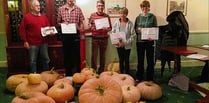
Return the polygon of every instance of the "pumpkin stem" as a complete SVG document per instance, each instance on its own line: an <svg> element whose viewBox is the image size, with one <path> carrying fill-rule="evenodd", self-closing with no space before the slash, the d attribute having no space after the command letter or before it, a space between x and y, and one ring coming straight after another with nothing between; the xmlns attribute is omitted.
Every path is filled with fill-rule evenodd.
<svg viewBox="0 0 209 103"><path fill-rule="evenodd" d="M55 67L52 67L50 71L53 72Z"/></svg>
<svg viewBox="0 0 209 103"><path fill-rule="evenodd" d="M126 80L126 76L124 76L123 75L122 80Z"/></svg>
<svg viewBox="0 0 209 103"><path fill-rule="evenodd" d="M127 88L128 92L129 91L131 90L129 85Z"/></svg>
<svg viewBox="0 0 209 103"><path fill-rule="evenodd" d="M104 94L104 87L99 85L96 89L96 92L97 90L99 94L102 95Z"/></svg>
<svg viewBox="0 0 209 103"><path fill-rule="evenodd" d="M59 86L58 84L58 88L63 89L64 88L64 84L62 82Z"/></svg>

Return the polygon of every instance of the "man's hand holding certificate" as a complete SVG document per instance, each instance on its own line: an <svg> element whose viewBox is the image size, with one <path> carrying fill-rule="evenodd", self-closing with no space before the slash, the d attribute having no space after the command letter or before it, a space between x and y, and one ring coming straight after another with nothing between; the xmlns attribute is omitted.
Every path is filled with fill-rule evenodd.
<svg viewBox="0 0 209 103"><path fill-rule="evenodd" d="M109 21L108 18L102 18L100 19L96 19L95 22L96 27L97 31L99 29L105 28L103 27L107 28L110 27Z"/></svg>
<svg viewBox="0 0 209 103"><path fill-rule="evenodd" d="M159 34L159 28L155 27L157 28L152 27L154 28L141 28L141 39L144 40L151 40L149 39L154 40L158 40Z"/></svg>
<svg viewBox="0 0 209 103"><path fill-rule="evenodd" d="M110 35L111 43L115 45L119 43L120 41L125 42L126 42L126 39L125 32L117 32L115 33L111 33Z"/></svg>

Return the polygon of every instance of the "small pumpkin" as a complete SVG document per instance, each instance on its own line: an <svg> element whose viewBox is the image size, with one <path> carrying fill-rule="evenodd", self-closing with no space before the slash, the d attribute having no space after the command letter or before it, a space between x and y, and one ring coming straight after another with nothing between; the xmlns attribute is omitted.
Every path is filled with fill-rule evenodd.
<svg viewBox="0 0 209 103"><path fill-rule="evenodd" d="M64 103L71 100L74 96L74 88L72 87L73 86L67 83L58 83L60 84L56 84L51 87L47 92L47 96L52 97L56 102L57 103Z"/></svg>
<svg viewBox="0 0 209 103"><path fill-rule="evenodd" d="M35 92L39 92L46 93L48 89L48 86L46 82L42 81L41 80L40 84L30 84L26 81L27 82L23 82L18 85L15 90L16 97L17 96L21 96L22 93L27 92L34 91Z"/></svg>
<svg viewBox="0 0 209 103"><path fill-rule="evenodd" d="M53 68L49 71L45 71L41 72L42 80L46 82L47 83L50 88L58 78L59 80L59 76L60 76L58 72L54 71Z"/></svg>
<svg viewBox="0 0 209 103"><path fill-rule="evenodd" d="M40 83L42 80L42 78L40 74L36 73L30 73L28 76L28 80L29 84L40 84Z"/></svg>
<svg viewBox="0 0 209 103"><path fill-rule="evenodd" d="M23 92L21 96L17 96L14 98L13 98L11 103L55 103L55 102L52 98L47 96L44 94L40 92Z"/></svg>
<svg viewBox="0 0 209 103"><path fill-rule="evenodd" d="M86 75L90 75L95 73L96 72L93 68L87 67L85 69L84 67L81 71L81 73L85 74Z"/></svg>
<svg viewBox="0 0 209 103"><path fill-rule="evenodd" d="M137 86L141 93L141 98L148 100L154 100L159 99L162 95L162 91L161 87L157 84L151 81L145 81L143 82L139 82L141 83L137 84Z"/></svg>
<svg viewBox="0 0 209 103"><path fill-rule="evenodd" d="M133 77L127 74L119 74L115 76L113 76L113 79L117 82L122 86L127 85L135 85L135 81Z"/></svg>
<svg viewBox="0 0 209 103"><path fill-rule="evenodd" d="M84 84L80 87L78 95L79 101L81 103L121 103L122 101L122 90L119 84L116 82L110 77L101 77L97 78L89 79L88 81L84 82Z"/></svg>
<svg viewBox="0 0 209 103"><path fill-rule="evenodd" d="M112 71L105 71L101 73L100 76L101 77L112 77L118 75L119 73Z"/></svg>
<svg viewBox="0 0 209 103"><path fill-rule="evenodd" d="M139 90L136 86L132 85L124 85L123 87L122 85L123 99L123 103L130 103L128 102L132 103L136 103L140 100L141 96L141 94Z"/></svg>
<svg viewBox="0 0 209 103"><path fill-rule="evenodd" d="M14 92L16 88L20 83L28 81L28 77L27 79L28 74L14 74L16 75L12 75L9 77L8 78L6 81L6 87L10 92Z"/></svg>
<svg viewBox="0 0 209 103"><path fill-rule="evenodd" d="M114 61L112 62L111 62L107 65L106 70L109 71L113 71L119 73L120 73L119 64L119 62L118 61Z"/></svg>
<svg viewBox="0 0 209 103"><path fill-rule="evenodd" d="M66 83L72 85L73 84L71 79L64 77L65 78L57 79L54 83L54 85L62 83Z"/></svg>
<svg viewBox="0 0 209 103"><path fill-rule="evenodd" d="M72 79L74 83L79 83L77 84L84 83L86 79L86 75L85 75L82 73L74 73Z"/></svg>

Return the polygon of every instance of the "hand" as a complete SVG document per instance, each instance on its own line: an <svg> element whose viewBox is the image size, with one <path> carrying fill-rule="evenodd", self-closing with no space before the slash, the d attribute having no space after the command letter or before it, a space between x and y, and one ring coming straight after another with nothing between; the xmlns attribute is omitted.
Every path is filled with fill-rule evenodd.
<svg viewBox="0 0 209 103"><path fill-rule="evenodd" d="M153 41L153 39L152 38L148 38L148 41Z"/></svg>
<svg viewBox="0 0 209 103"><path fill-rule="evenodd" d="M30 46L28 42L24 42L24 46L27 50L28 48L29 50Z"/></svg>

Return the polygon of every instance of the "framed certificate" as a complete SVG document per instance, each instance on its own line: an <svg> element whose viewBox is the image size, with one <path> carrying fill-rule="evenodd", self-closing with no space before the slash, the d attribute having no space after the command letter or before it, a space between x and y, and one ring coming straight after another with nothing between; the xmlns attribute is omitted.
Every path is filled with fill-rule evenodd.
<svg viewBox="0 0 209 103"><path fill-rule="evenodd" d="M155 27L151 28L141 28L141 39L144 40L152 39L153 40L158 40L159 36L159 28Z"/></svg>
<svg viewBox="0 0 209 103"><path fill-rule="evenodd" d="M61 30L63 34L73 34L77 33L76 24L74 23L66 24L62 23L61 26Z"/></svg>
<svg viewBox="0 0 209 103"><path fill-rule="evenodd" d="M102 18L100 19L96 19L95 22L96 27L97 31L98 29L102 29L104 27L110 27L109 21L108 18Z"/></svg>

